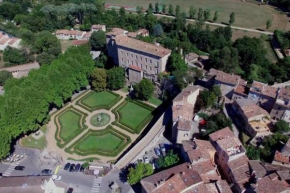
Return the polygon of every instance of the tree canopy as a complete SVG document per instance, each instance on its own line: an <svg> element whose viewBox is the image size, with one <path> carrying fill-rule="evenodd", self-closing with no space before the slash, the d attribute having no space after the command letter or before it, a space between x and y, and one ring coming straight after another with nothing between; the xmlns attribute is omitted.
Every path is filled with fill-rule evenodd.
<svg viewBox="0 0 290 193"><path fill-rule="evenodd" d="M61 107L64 101L69 100L73 92L78 91L82 88L88 85L88 78L93 69L94 63L87 49L80 47L72 47L64 54L59 56L59 58L51 63L51 65L44 65L38 70L31 71L27 77L20 79L8 79L5 83L5 94L0 97L0 129L1 133L0 152L0 159L9 154L10 146L10 141L22 134L37 130L39 126L48 121L48 113L52 107ZM4 136L3 133L7 133Z"/></svg>
<svg viewBox="0 0 290 193"><path fill-rule="evenodd" d="M151 164L142 163L138 163L133 169L133 167L129 168L128 180L129 184L133 185L137 183L143 178L150 175L154 172Z"/></svg>
<svg viewBox="0 0 290 193"><path fill-rule="evenodd" d="M147 79L142 79L138 84L134 85L135 94L136 98L140 99L141 100L146 100L150 99L154 91L154 86L151 80Z"/></svg>
<svg viewBox="0 0 290 193"><path fill-rule="evenodd" d="M95 68L93 72L92 73L91 77L92 83L91 82L93 90L98 91L96 92L104 91L106 89L107 85L106 83L107 79L106 70L104 69L99 68Z"/></svg>
<svg viewBox="0 0 290 193"><path fill-rule="evenodd" d="M105 32L104 32L100 30L99 31L93 32L90 38L89 42L91 46L92 50L98 50L103 51L105 49L106 45L106 37Z"/></svg>
<svg viewBox="0 0 290 193"><path fill-rule="evenodd" d="M125 72L123 68L119 67L115 67L107 71L107 88L111 90L117 90L123 88L125 84Z"/></svg>
<svg viewBox="0 0 290 193"><path fill-rule="evenodd" d="M3 86L8 79L11 78L12 78L12 74L10 72L6 71L0 71L0 86Z"/></svg>
<svg viewBox="0 0 290 193"><path fill-rule="evenodd" d="M159 158L157 162L158 166L162 168L164 168L177 164L179 161L180 160L178 154L174 154L172 150L170 151L166 154L166 155Z"/></svg>
<svg viewBox="0 0 290 193"><path fill-rule="evenodd" d="M284 120L278 120L274 125L274 130L275 132L279 132L283 133L284 132L288 132L290 130L289 125L289 123Z"/></svg>

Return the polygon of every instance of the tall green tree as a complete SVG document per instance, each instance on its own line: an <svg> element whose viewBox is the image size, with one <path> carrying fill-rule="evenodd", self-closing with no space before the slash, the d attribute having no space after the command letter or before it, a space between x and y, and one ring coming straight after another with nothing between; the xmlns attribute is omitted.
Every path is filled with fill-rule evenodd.
<svg viewBox="0 0 290 193"><path fill-rule="evenodd" d="M163 4L162 7L162 13L165 14L166 14L166 4Z"/></svg>
<svg viewBox="0 0 290 193"><path fill-rule="evenodd" d="M105 69L97 68L95 68L91 75L91 81L93 82L91 82L93 90L97 91L95 92L100 92L105 90L107 86L106 81L107 83L107 78L106 71Z"/></svg>
<svg viewBox="0 0 290 193"><path fill-rule="evenodd" d="M183 60L181 55L177 53L172 53L168 60L167 65L167 70L170 72L172 72L176 70L180 70L187 71L188 67L184 60Z"/></svg>
<svg viewBox="0 0 290 193"><path fill-rule="evenodd" d="M213 22L216 22L218 18L218 11L215 11L213 19Z"/></svg>
<svg viewBox="0 0 290 193"><path fill-rule="evenodd" d="M235 21L235 13L233 11L230 15L230 17L229 24L232 25Z"/></svg>
<svg viewBox="0 0 290 193"><path fill-rule="evenodd" d="M172 149L171 151L169 151L166 155L159 158L157 162L158 166L162 168L166 168L167 167L172 166L178 163L179 161L180 160L178 155L173 153Z"/></svg>
<svg viewBox="0 0 290 193"><path fill-rule="evenodd" d="M180 13L180 7L181 6L177 5L175 11L175 16L178 16Z"/></svg>
<svg viewBox="0 0 290 193"><path fill-rule="evenodd" d="M159 3L157 1L155 4L155 12L158 13L159 13L160 9L159 11Z"/></svg>
<svg viewBox="0 0 290 193"><path fill-rule="evenodd" d="M269 29L272 25L272 21L271 20L267 20L266 25L266 29Z"/></svg>
<svg viewBox="0 0 290 193"><path fill-rule="evenodd" d="M211 14L209 9L208 9L204 11L204 21L207 21L210 17Z"/></svg>
<svg viewBox="0 0 290 193"><path fill-rule="evenodd" d="M199 22L203 22L203 11L204 13L203 9L199 8L198 13L198 20Z"/></svg>
<svg viewBox="0 0 290 193"><path fill-rule="evenodd" d="M138 84L134 85L135 95L137 99L144 100L149 100L151 98L154 91L154 86L151 80L147 79L142 79Z"/></svg>
<svg viewBox="0 0 290 193"><path fill-rule="evenodd" d="M190 6L189 14L189 18L192 19L194 19L196 13L196 9L192 6Z"/></svg>
<svg viewBox="0 0 290 193"><path fill-rule="evenodd" d="M91 46L92 50L95 50L104 51L104 50L106 46L106 37L105 32L104 32L100 30L98 31L93 32L90 38L89 43Z"/></svg>
<svg viewBox="0 0 290 193"><path fill-rule="evenodd" d="M5 82L10 78L12 78L12 74L10 72L3 70L5 71L0 71L0 86L4 86Z"/></svg>
<svg viewBox="0 0 290 193"><path fill-rule="evenodd" d="M119 67L115 67L107 71L107 85L108 89L113 90L117 90L123 88L125 84L125 73L123 68Z"/></svg>
<svg viewBox="0 0 290 193"><path fill-rule="evenodd" d="M140 182L141 179L152 174L154 172L151 164L139 163L133 168L134 167L129 168L129 173L127 177L128 179L129 184L132 185L136 184L136 183Z"/></svg>
<svg viewBox="0 0 290 193"><path fill-rule="evenodd" d="M274 127L274 131L277 132L282 132L280 133L287 132L290 130L289 126L289 122L288 124L285 120L279 120L275 123Z"/></svg>
<svg viewBox="0 0 290 193"><path fill-rule="evenodd" d="M169 8L169 12L168 10L169 15L173 15L173 7L170 3Z"/></svg>
<svg viewBox="0 0 290 193"><path fill-rule="evenodd" d="M153 7L152 3L150 3L147 11L149 11L153 12Z"/></svg>

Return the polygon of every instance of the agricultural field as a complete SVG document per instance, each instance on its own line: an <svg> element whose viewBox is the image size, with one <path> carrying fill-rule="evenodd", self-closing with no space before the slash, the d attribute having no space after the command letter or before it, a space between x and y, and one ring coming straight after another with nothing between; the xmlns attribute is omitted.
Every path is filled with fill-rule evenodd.
<svg viewBox="0 0 290 193"><path fill-rule="evenodd" d="M289 20L286 14L282 13L274 8L267 5L257 5L259 4L238 0L193 0L189 1L185 0L158 0L160 1L152 0L105 0L107 6L110 5L124 6L130 10L137 6L141 6L146 9L151 2L154 6L157 1L160 4L166 4L168 9L169 4L171 4L175 7L176 5L180 5L182 11L188 12L190 6L194 6L197 9L201 8L204 9L209 9L211 12L211 19L213 16L215 11L219 11L218 23L228 23L231 12L235 12L235 21L234 26L244 27L248 28L259 29L265 29L267 19L268 20L272 20L273 24L270 30L278 29L285 30L290 30Z"/></svg>

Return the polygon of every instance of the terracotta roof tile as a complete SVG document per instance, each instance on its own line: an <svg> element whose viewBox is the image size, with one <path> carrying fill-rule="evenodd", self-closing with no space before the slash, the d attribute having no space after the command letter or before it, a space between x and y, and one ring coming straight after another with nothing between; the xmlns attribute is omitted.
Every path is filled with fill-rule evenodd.
<svg viewBox="0 0 290 193"><path fill-rule="evenodd" d="M266 176L267 172L267 170L262 164L259 160L250 160L248 161L251 168L254 173L255 171L255 174L257 178L261 178L265 176Z"/></svg>
<svg viewBox="0 0 290 193"><path fill-rule="evenodd" d="M289 164L290 162L290 158L289 157L284 155L278 151L275 152L274 160L281 163L285 163Z"/></svg>
<svg viewBox="0 0 290 193"><path fill-rule="evenodd" d="M135 65L130 65L129 68L140 72L144 70L142 68Z"/></svg>
<svg viewBox="0 0 290 193"><path fill-rule="evenodd" d="M263 83L256 81L254 81L251 86L250 91L253 92L265 95L266 96L273 97L271 98L276 98L277 92L278 92L278 88L273 87Z"/></svg>
<svg viewBox="0 0 290 193"><path fill-rule="evenodd" d="M231 131L229 127L225 127L227 128L222 129L211 134L209 136L212 141L216 141L226 138L231 137L235 137L234 133Z"/></svg>
<svg viewBox="0 0 290 193"><path fill-rule="evenodd" d="M234 92L244 96L246 97L248 94L249 89L245 86L243 85L237 85L235 89L234 88Z"/></svg>
<svg viewBox="0 0 290 193"><path fill-rule="evenodd" d="M94 29L101 29L106 25L95 24L94 26L93 24L91 28Z"/></svg>
<svg viewBox="0 0 290 193"><path fill-rule="evenodd" d="M252 100L246 99L239 99L235 101L240 107L243 112L244 115L249 119L254 118L254 117L262 115L270 117L269 113L265 110L257 105L254 104Z"/></svg>
<svg viewBox="0 0 290 193"><path fill-rule="evenodd" d="M272 180L268 177L265 177L259 180L258 179L257 185L255 191L255 192L260 193L278 193L282 192L286 190L288 190L287 193L289 190L289 188L285 186L283 182L278 180Z"/></svg>
<svg viewBox="0 0 290 193"><path fill-rule="evenodd" d="M215 80L219 80L218 81L232 85L236 85L240 84L241 78L240 76L232 74L229 74L215 69L211 68L209 72L209 74L213 75L215 76Z"/></svg>
<svg viewBox="0 0 290 193"><path fill-rule="evenodd" d="M146 53L154 56L163 57L170 54L171 52L172 51L161 46L159 46L145 42L132 38L130 38L126 36L116 36L115 40L117 45L120 46L131 49Z"/></svg>

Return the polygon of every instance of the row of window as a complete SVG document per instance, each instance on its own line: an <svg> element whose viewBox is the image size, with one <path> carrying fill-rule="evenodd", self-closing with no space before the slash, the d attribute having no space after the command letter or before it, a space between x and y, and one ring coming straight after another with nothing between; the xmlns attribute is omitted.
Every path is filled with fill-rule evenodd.
<svg viewBox="0 0 290 193"><path fill-rule="evenodd" d="M147 63L148 62L148 58L144 57L145 62ZM135 55L135 59L138 59L139 57L136 53ZM156 61L156 67L158 67L159 63L160 62ZM134 59L134 56L131 52L131 58ZM149 59L149 61L152 65L152 59ZM126 53L127 57L129 57L129 53L128 52ZM142 56L140 56L140 60L142 61L143 60ZM123 51L121 51L121 55L123 56Z"/></svg>

